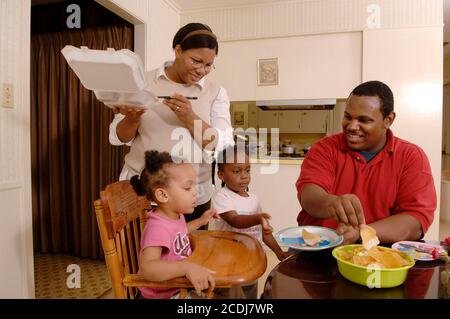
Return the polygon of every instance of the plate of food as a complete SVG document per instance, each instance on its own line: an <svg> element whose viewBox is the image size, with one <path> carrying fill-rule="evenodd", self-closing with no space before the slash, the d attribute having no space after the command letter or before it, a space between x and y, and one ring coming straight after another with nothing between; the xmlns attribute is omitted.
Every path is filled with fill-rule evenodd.
<svg viewBox="0 0 450 319"><path fill-rule="evenodd" d="M338 234L335 230L329 228L318 226L299 226L295 227L288 227L276 233L275 237L279 244L296 250L307 251L315 251L327 249L340 245L344 240L343 236Z"/></svg>
<svg viewBox="0 0 450 319"><path fill-rule="evenodd" d="M412 257L416 260L423 261L431 261L435 260L440 259L441 256L446 255L445 249L438 245L434 245L426 243L421 242L409 241L401 241L393 244L392 248L396 250L408 253Z"/></svg>

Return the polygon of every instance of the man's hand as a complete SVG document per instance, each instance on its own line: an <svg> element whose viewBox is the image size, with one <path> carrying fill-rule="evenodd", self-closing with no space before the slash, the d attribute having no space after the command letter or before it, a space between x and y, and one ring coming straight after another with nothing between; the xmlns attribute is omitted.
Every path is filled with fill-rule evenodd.
<svg viewBox="0 0 450 319"><path fill-rule="evenodd" d="M351 225L340 223L336 231L337 231L338 234L343 235L344 239L344 244L353 244L357 242L360 238L360 231L359 227L356 227Z"/></svg>
<svg viewBox="0 0 450 319"><path fill-rule="evenodd" d="M347 224L355 227L359 227L359 225L365 224L365 219L363 210L359 199L356 195L352 194L346 194L338 196L332 196L335 198L331 201L330 201L327 207L327 211L329 218L334 219L340 223Z"/></svg>

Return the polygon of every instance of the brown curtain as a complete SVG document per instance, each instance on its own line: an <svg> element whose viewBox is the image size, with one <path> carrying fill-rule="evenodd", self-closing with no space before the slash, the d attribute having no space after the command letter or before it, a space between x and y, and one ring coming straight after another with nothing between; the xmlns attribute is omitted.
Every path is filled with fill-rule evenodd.
<svg viewBox="0 0 450 319"><path fill-rule="evenodd" d="M122 48L133 49L133 29L129 24L33 35L31 39L31 111L33 230L34 250L43 253L67 253L82 257L89 257L95 259L104 259L92 202L99 197L100 191L108 184L118 179L127 148L109 145L109 125L113 117L113 111L97 100L92 92L84 88L65 60L60 51L65 45L86 46L92 49Z"/></svg>

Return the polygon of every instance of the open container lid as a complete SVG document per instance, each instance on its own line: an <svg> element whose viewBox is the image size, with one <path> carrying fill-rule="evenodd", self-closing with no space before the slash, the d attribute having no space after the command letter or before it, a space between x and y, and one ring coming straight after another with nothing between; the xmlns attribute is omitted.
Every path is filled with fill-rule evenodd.
<svg viewBox="0 0 450 319"><path fill-rule="evenodd" d="M76 74L85 88L95 91L118 92L126 92L131 93L143 90L146 84L142 63L140 57L135 53L127 49L116 50L111 48L104 50L93 50L83 46L79 48L70 45L66 45L61 51L70 66Z"/></svg>
<svg viewBox="0 0 450 319"><path fill-rule="evenodd" d="M98 99L109 107L113 107L119 105L142 106L148 106L158 100L152 92L145 90L146 84L145 76L141 59L137 54L127 49L116 50L111 48L104 50L92 50L84 46L78 48L67 44L61 51L69 65L78 77L85 88L93 91Z"/></svg>

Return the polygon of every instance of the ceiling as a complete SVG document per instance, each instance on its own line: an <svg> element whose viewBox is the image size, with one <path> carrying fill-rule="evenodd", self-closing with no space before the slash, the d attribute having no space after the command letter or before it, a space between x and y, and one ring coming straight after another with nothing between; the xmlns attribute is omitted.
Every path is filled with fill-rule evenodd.
<svg viewBox="0 0 450 319"><path fill-rule="evenodd" d="M195 10L216 8L231 7L252 5L259 4L275 3L277 2L292 1L290 0L170 0L178 5L181 11L186 11ZM444 35L444 43L450 42L450 0L443 0ZM38 5L48 3L64 1L65 0L31 0L32 5Z"/></svg>
<svg viewBox="0 0 450 319"><path fill-rule="evenodd" d="M232 7L259 4L274 3L279 2L290 1L292 0L171 0L175 3L180 7L181 11L198 10L198 9Z"/></svg>

